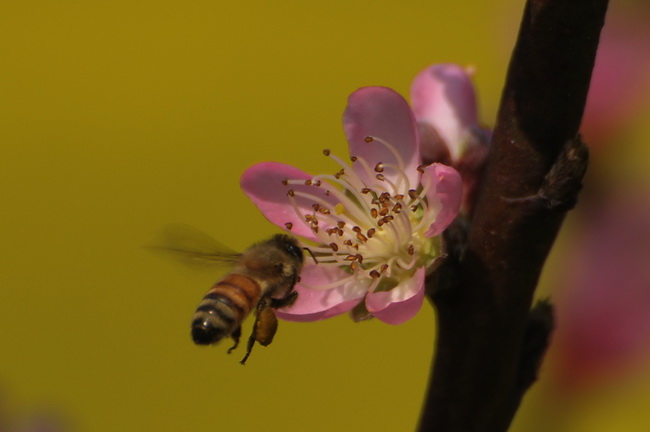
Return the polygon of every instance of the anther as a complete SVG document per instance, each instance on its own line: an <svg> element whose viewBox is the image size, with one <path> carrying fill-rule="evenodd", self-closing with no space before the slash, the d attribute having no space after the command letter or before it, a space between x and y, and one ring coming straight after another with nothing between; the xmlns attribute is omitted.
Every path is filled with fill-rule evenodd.
<svg viewBox="0 0 650 432"><path fill-rule="evenodd" d="M288 179L284 179L280 182L285 186L289 185L288 184Z"/></svg>
<svg viewBox="0 0 650 432"><path fill-rule="evenodd" d="M408 249L408 254L411 256L413 256L415 252L415 249L413 245L410 245Z"/></svg>
<svg viewBox="0 0 650 432"><path fill-rule="evenodd" d="M383 163L380 162L376 164L375 169L374 167L375 172L381 173L385 171L384 170Z"/></svg>
<svg viewBox="0 0 650 432"><path fill-rule="evenodd" d="M330 153L330 149L325 149L324 148L323 153L325 156L329 156L331 152Z"/></svg>
<svg viewBox="0 0 650 432"><path fill-rule="evenodd" d="M313 207L314 211L318 212L320 208L320 205L318 203L314 203L313 205L312 203L312 209Z"/></svg>
<svg viewBox="0 0 650 432"><path fill-rule="evenodd" d="M375 233L376 233L376 229L374 228L370 228L367 232L366 234L368 238L372 238Z"/></svg>
<svg viewBox="0 0 650 432"><path fill-rule="evenodd" d="M344 228L346 223L343 221L339 221L338 220L337 225L340 229Z"/></svg>
<svg viewBox="0 0 650 432"><path fill-rule="evenodd" d="M378 216L378 210L375 208L371 208L371 216L376 219Z"/></svg>
<svg viewBox="0 0 650 432"><path fill-rule="evenodd" d="M409 197L412 199L416 199L418 195L416 190L412 189L411 188L408 192Z"/></svg>
<svg viewBox="0 0 650 432"><path fill-rule="evenodd" d="M367 194L371 192L372 190L369 188L365 187L361 189L361 193L363 194Z"/></svg>
<svg viewBox="0 0 650 432"><path fill-rule="evenodd" d="M401 212L402 206L400 203L396 203L393 207L392 210L394 213L399 214Z"/></svg>
<svg viewBox="0 0 650 432"><path fill-rule="evenodd" d="M350 159L352 162L355 162L359 159L355 156L351 156Z"/></svg>
<svg viewBox="0 0 650 432"><path fill-rule="evenodd" d="M319 180L317 180L317 181L313 183L313 186L319 187L321 185L321 181Z"/></svg>
<svg viewBox="0 0 650 432"><path fill-rule="evenodd" d="M380 273L376 270L373 270L369 272L370 277L374 279L378 279L380 277Z"/></svg>
<svg viewBox="0 0 650 432"><path fill-rule="evenodd" d="M389 211L387 207L384 207L380 210L379 215L384 216L386 216L387 215Z"/></svg>
<svg viewBox="0 0 650 432"><path fill-rule="evenodd" d="M291 189L289 189L287 193L288 196L290 197L294 197L294 191Z"/></svg>
<svg viewBox="0 0 650 432"><path fill-rule="evenodd" d="M424 174L424 169L422 165L420 165L416 168L418 169L416 170L422 174Z"/></svg>
<svg viewBox="0 0 650 432"><path fill-rule="evenodd" d="M370 136L366 136L364 139L364 142L369 143L373 142L374 140L374 138Z"/></svg>
<svg viewBox="0 0 650 432"><path fill-rule="evenodd" d="M289 222L288 222L283 225L289 230L291 230L293 226L293 223Z"/></svg>
<svg viewBox="0 0 650 432"><path fill-rule="evenodd" d="M383 181L385 180L385 178L383 174L377 174L376 177L378 180Z"/></svg>
<svg viewBox="0 0 650 432"><path fill-rule="evenodd" d="M361 228L358 226L354 226L352 229L352 231L357 232L355 233L359 233L361 232Z"/></svg>
<svg viewBox="0 0 650 432"><path fill-rule="evenodd" d="M393 197L393 198L398 201L401 201L404 197L404 195L402 194L398 194Z"/></svg>
<svg viewBox="0 0 650 432"><path fill-rule="evenodd" d="M339 248L338 245L339 244L334 243L330 243L329 245L331 249L335 252L337 252Z"/></svg>
<svg viewBox="0 0 650 432"><path fill-rule="evenodd" d="M369 239L367 237L360 233L357 233L356 237L359 241L364 242L365 242Z"/></svg>

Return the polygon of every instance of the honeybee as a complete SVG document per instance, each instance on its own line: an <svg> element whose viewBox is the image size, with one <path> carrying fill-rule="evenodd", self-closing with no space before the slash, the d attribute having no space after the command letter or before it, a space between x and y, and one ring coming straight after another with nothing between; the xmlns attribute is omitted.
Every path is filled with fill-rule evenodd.
<svg viewBox="0 0 650 432"><path fill-rule="evenodd" d="M255 319L252 331L248 339L246 353L240 363L245 364L256 341L264 347L271 343L276 332L278 324L274 310L295 303L298 294L294 289L303 265L304 257L296 239L288 235L278 234L265 241L253 245L241 253L236 253L221 245L206 234L192 228L181 225L172 225L163 229L161 243L149 247L171 253L191 264L226 265L232 266L232 270L213 285L200 302L192 319L191 328L192 340L199 345L212 345L229 336L234 340L234 345L227 350L229 354L238 346L241 334L241 324L250 313L254 311Z"/></svg>

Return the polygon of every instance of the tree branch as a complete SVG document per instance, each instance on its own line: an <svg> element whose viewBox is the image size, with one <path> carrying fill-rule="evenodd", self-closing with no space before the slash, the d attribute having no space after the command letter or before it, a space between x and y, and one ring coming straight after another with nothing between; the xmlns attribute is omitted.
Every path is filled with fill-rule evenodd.
<svg viewBox="0 0 650 432"><path fill-rule="evenodd" d="M438 336L431 380L419 431L506 431L523 395L534 379L552 329L552 311L549 305L531 313L530 309L534 291L544 262L565 215L575 202L587 164L587 150L577 134L584 107L599 38L607 6L607 0L529 0L526 6L517 42L512 56L487 165L463 256L453 257L444 272L447 287L430 296L437 310Z"/></svg>

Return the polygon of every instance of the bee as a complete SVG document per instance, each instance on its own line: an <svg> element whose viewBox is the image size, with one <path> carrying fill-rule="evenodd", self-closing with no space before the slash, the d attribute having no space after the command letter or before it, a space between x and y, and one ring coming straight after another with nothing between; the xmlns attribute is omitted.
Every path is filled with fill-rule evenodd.
<svg viewBox="0 0 650 432"><path fill-rule="evenodd" d="M206 234L182 225L171 225L164 230L161 245L151 245L152 248L172 253L189 264L230 265L232 270L216 282L199 303L191 323L191 335L194 342L199 345L212 345L229 336L234 340L234 345L227 350L229 354L238 346L241 335L241 324L252 311L255 317L252 331L248 339L246 353L240 363L245 364L256 342L263 346L269 345L272 341L278 326L275 309L292 305L296 301L298 293L294 291L304 260L303 253L296 239L288 235L278 234L265 241L253 245L241 253L236 253L221 245Z"/></svg>

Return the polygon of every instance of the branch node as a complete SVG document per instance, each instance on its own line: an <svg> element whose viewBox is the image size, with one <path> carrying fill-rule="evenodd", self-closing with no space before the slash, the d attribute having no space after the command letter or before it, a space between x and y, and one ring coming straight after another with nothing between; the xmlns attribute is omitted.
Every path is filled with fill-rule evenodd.
<svg viewBox="0 0 650 432"><path fill-rule="evenodd" d="M557 158L544 179L538 191L535 195L519 198L502 198L510 204L522 204L529 207L531 211L546 210L553 212L567 212L576 206L578 194L582 187L582 181L586 172L589 156L588 148L579 135L565 142Z"/></svg>

